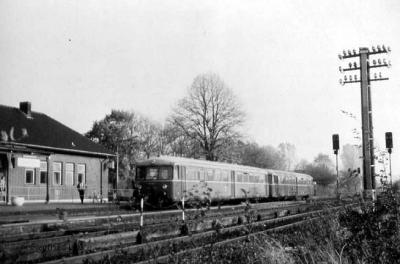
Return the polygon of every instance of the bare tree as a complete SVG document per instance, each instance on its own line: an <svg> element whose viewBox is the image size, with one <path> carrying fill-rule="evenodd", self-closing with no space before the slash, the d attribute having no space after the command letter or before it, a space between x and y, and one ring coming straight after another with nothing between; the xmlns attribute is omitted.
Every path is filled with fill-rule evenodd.
<svg viewBox="0 0 400 264"><path fill-rule="evenodd" d="M211 73L200 75L196 77L188 91L188 95L179 101L177 107L173 111L170 122L181 130L190 138L199 144L207 160L216 160L218 157L218 152L222 150L230 140L239 136L237 129L244 121L244 113L241 109L236 98L232 92L220 78L216 74Z"/></svg>

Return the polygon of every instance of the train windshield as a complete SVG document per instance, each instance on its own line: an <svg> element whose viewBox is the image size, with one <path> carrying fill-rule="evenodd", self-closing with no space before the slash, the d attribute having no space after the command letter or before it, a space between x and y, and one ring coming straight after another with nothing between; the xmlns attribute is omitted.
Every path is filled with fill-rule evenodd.
<svg viewBox="0 0 400 264"><path fill-rule="evenodd" d="M153 166L151 167L137 167L137 177L142 180L167 180L172 179L172 167L167 166L163 166L155 167L157 166Z"/></svg>

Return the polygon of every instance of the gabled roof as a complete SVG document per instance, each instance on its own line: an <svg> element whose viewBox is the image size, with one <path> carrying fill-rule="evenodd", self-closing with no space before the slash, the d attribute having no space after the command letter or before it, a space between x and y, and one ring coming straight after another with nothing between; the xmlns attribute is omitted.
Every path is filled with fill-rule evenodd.
<svg viewBox="0 0 400 264"><path fill-rule="evenodd" d="M30 115L27 115L18 108L0 105L0 145L12 145L27 146L33 148L51 150L54 152L67 152L76 153L99 156L109 156L114 154L102 146L93 142L81 134L68 127L48 116L42 113L32 111ZM7 141L3 140L7 137Z"/></svg>

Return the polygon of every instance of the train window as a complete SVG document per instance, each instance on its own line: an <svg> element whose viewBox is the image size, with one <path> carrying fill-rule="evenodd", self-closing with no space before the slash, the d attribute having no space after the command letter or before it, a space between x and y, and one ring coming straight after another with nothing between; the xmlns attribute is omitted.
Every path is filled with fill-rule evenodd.
<svg viewBox="0 0 400 264"><path fill-rule="evenodd" d="M197 180L197 172L190 168L189 170L189 168L187 169L186 178L188 180Z"/></svg>
<svg viewBox="0 0 400 264"><path fill-rule="evenodd" d="M227 181L225 182L229 181L229 172L227 171L221 171L221 181Z"/></svg>
<svg viewBox="0 0 400 264"><path fill-rule="evenodd" d="M146 168L142 167L137 167L137 177L140 179L145 179L146 175Z"/></svg>
<svg viewBox="0 0 400 264"><path fill-rule="evenodd" d="M146 179L157 179L158 177L158 168L148 168L147 172Z"/></svg>
<svg viewBox="0 0 400 264"><path fill-rule="evenodd" d="M160 168L160 179L164 180L169 179L169 169L167 168Z"/></svg>
<svg viewBox="0 0 400 264"><path fill-rule="evenodd" d="M243 182L249 182L249 178L248 175L244 174L246 175L243 175Z"/></svg>
<svg viewBox="0 0 400 264"><path fill-rule="evenodd" d="M237 174L237 182L243 182L243 179L242 174L238 173Z"/></svg>
<svg viewBox="0 0 400 264"><path fill-rule="evenodd" d="M207 170L207 174L205 175L207 175L206 180L209 181L214 181L215 179L214 180L213 170Z"/></svg>

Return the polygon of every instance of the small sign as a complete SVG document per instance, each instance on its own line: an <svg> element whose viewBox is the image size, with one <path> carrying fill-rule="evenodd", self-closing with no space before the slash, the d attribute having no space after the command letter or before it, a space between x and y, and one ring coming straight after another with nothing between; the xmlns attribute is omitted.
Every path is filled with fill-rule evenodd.
<svg viewBox="0 0 400 264"><path fill-rule="evenodd" d="M17 160L17 166L19 167L36 168L40 168L40 161L39 159L31 158L22 157L18 157Z"/></svg>

